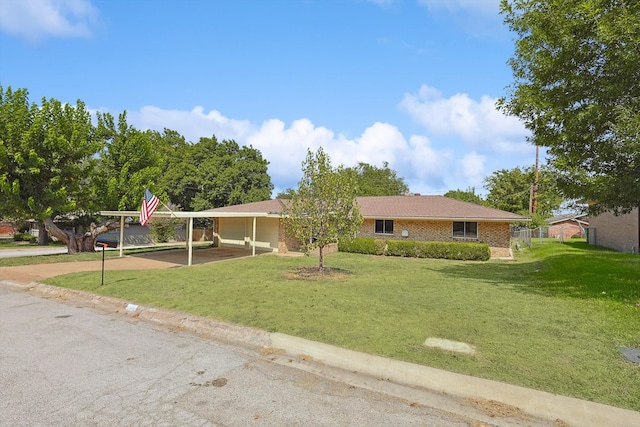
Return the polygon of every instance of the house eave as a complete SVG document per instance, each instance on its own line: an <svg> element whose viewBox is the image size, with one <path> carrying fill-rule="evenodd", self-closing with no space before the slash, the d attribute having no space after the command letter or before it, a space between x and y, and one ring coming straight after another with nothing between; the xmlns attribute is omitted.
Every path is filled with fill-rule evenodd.
<svg viewBox="0 0 640 427"><path fill-rule="evenodd" d="M378 219L401 220L410 220L423 221L427 220L434 221L464 221L487 222L529 222L532 220L526 217L518 218L490 218L468 217L433 217L417 216L413 217L409 216L363 216L364 219Z"/></svg>

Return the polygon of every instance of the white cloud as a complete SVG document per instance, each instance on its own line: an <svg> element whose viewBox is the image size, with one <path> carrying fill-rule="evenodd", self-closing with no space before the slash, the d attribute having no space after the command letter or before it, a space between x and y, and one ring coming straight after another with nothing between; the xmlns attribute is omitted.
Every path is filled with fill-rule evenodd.
<svg viewBox="0 0 640 427"><path fill-rule="evenodd" d="M474 151L466 154L459 163L458 168L458 172L469 185L468 186L477 188L482 186L484 177L486 176L486 172L484 168L484 163L486 159L485 155L481 155Z"/></svg>
<svg viewBox="0 0 640 427"><path fill-rule="evenodd" d="M472 99L466 94L457 94L445 99L438 90L423 84L417 94L406 94L398 106L406 112L418 123L425 127L428 133L439 135L453 135L459 137L467 144L473 146L482 146L490 151L511 154L526 153L530 152L530 147L526 142L527 131L522 123L514 117L505 115L498 111L495 104L497 99L484 95L479 101Z"/></svg>
<svg viewBox="0 0 640 427"><path fill-rule="evenodd" d="M95 21L98 15L98 11L89 0L0 0L0 29L9 34L27 39L28 41L35 42L47 37L91 37L90 25Z"/></svg>
<svg viewBox="0 0 640 427"><path fill-rule="evenodd" d="M359 161L380 166L386 161L398 174L409 182L419 182L422 187L437 191L443 190L444 178L450 171L449 163L453 157L451 150L437 150L426 136L411 136L408 142L397 127L387 123L376 122L366 129L358 137L350 138L322 126L316 127L310 120L305 118L293 121L289 126L279 119L266 120L259 126L244 120L231 119L214 110L206 113L202 107L196 107L190 111L164 110L154 106L146 106L138 111L128 112L128 121L139 129L152 129L161 131L165 128L173 129L184 135L187 140L197 142L201 136L215 135L218 139L233 139L241 145L250 145L260 150L264 158L270 162L269 172L277 191L289 187L295 187L301 176L301 163L305 159L308 149L315 151L321 146L329 155L334 165L355 166Z"/></svg>
<svg viewBox="0 0 640 427"><path fill-rule="evenodd" d="M254 131L254 127L248 120L238 120L227 118L214 109L205 114L203 106L196 106L191 111L171 110L164 110L154 106L146 106L137 112L128 112L129 120L141 129L152 129L161 131L165 128L179 131L188 141L196 142L202 137L210 137L214 135L220 140L227 139L242 140Z"/></svg>
<svg viewBox="0 0 640 427"><path fill-rule="evenodd" d="M533 157L533 148L525 142L526 131L519 121L496 110L494 97L484 96L478 101L465 94L456 94L446 99L436 88L423 85L417 94L406 94L399 106L425 128L424 134L405 135L396 125L376 121L356 137L349 137L322 126L315 126L311 120L303 117L288 124L275 117L260 123L230 118L216 110L207 111L199 106L188 111L178 110L166 110L153 106L147 106L128 114L129 122L140 129L152 129L161 131L165 128L176 130L189 141L196 142L202 137L215 135L219 140L232 139L241 145L252 145L270 162L269 173L277 192L296 185L301 176L301 164L309 149L315 151L321 146L329 155L334 165L355 166L359 161L380 167L385 162L403 178L411 190L425 194L441 194L451 189L482 188L483 178L497 168L509 168L525 164Z"/></svg>

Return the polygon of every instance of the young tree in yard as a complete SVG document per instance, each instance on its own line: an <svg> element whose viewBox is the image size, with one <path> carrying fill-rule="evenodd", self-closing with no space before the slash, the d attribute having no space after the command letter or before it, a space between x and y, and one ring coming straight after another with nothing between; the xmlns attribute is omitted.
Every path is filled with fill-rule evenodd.
<svg viewBox="0 0 640 427"><path fill-rule="evenodd" d="M303 176L299 183L298 189L293 193L291 199L283 203L282 213L287 233L301 242L307 254L317 247L319 251L319 259L318 268L321 272L324 268L324 249L327 245L335 244L342 239L351 240L357 232L362 221L359 206L356 199L357 193L357 187L354 175L347 172L343 167L333 168L329 157L321 147L314 155L309 149L306 159L302 164Z"/></svg>
<svg viewBox="0 0 640 427"><path fill-rule="evenodd" d="M501 11L509 28L516 34L515 51L510 63L515 81L500 106L504 111L520 118L533 134L532 140L538 145L547 147L547 154L558 173L558 186L566 198L597 202L589 206L593 213L606 210L624 214L640 204L640 74L640 2L636 0L501 0Z"/></svg>
<svg viewBox="0 0 640 427"><path fill-rule="evenodd" d="M67 244L69 253L92 250L97 235L111 228L117 228L120 224L92 225L89 231L80 235L59 229L53 221L54 216L74 213L91 212L95 199L91 179L95 163L94 155L101 149L101 142L96 138L90 115L82 101L78 100L75 106L61 103L54 99L43 99L41 105L29 104L27 89L12 90L9 86L6 91L0 85L0 217L36 219L40 225L39 245L47 244L46 229L52 235Z"/></svg>

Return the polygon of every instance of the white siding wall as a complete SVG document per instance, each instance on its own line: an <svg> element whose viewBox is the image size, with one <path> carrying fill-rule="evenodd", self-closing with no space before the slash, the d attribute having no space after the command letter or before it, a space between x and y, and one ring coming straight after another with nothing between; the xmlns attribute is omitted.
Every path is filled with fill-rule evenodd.
<svg viewBox="0 0 640 427"><path fill-rule="evenodd" d="M221 246L236 247L250 249L253 230L253 218L220 218L218 231ZM279 223L277 218L257 218L256 227L256 249L278 251L278 225Z"/></svg>

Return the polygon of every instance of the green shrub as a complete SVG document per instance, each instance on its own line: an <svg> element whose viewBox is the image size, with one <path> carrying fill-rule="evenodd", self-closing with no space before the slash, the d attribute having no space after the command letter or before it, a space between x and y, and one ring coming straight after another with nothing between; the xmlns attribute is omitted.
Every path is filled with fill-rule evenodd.
<svg viewBox="0 0 640 427"><path fill-rule="evenodd" d="M369 238L355 238L350 241L339 241L338 248L340 252L358 253L362 254L381 255L385 255L387 248L387 243L385 240Z"/></svg>
<svg viewBox="0 0 640 427"><path fill-rule="evenodd" d="M339 241L338 248L340 252L345 252L365 254L376 254L376 248L375 244L374 239L370 238L355 238L350 241Z"/></svg>
<svg viewBox="0 0 640 427"><path fill-rule="evenodd" d="M375 251L375 255L383 255L386 253L387 249L387 240L377 239L375 241L374 239Z"/></svg>
<svg viewBox="0 0 640 427"><path fill-rule="evenodd" d="M357 238L349 242L339 242L339 251L366 254L407 257L432 258L456 260L470 260L485 261L490 259L491 254L488 244L480 243L454 242L428 242L408 240L384 240L368 238Z"/></svg>
<svg viewBox="0 0 640 427"><path fill-rule="evenodd" d="M387 240L387 248L386 255L390 256L413 257L417 257L416 245L417 241L407 240Z"/></svg>
<svg viewBox="0 0 640 427"><path fill-rule="evenodd" d="M151 229L150 234L154 239L158 243L165 243L176 237L177 233L176 228L181 222L178 220L167 218L162 218L158 217L154 218L150 221L150 227Z"/></svg>
<svg viewBox="0 0 640 427"><path fill-rule="evenodd" d="M17 242L23 241L26 242L34 242L37 240L37 236L34 236L28 233L15 233L13 236L13 240Z"/></svg>

